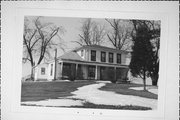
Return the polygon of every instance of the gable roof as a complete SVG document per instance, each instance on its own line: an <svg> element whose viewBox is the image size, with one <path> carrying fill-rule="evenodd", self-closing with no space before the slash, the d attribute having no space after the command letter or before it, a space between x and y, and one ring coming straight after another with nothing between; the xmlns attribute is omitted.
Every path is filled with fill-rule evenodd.
<svg viewBox="0 0 180 120"><path fill-rule="evenodd" d="M87 49L85 48L90 49L100 49L112 51L117 51L125 53L128 53L128 51L123 50L119 50L117 49L104 46L96 45L84 45L80 47L73 50L74 51L78 51L82 49Z"/></svg>
<svg viewBox="0 0 180 120"><path fill-rule="evenodd" d="M72 51L71 51L67 53L66 53L59 57L58 58L58 59L67 60L71 60L84 61L76 52Z"/></svg>

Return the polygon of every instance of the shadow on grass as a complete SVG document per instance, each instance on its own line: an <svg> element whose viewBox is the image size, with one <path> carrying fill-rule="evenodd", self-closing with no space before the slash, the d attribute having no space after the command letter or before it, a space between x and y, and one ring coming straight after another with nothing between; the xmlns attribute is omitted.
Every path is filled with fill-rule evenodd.
<svg viewBox="0 0 180 120"><path fill-rule="evenodd" d="M129 89L131 87L143 87L143 85L135 84L119 84L107 83L106 85L101 88L100 89L100 90L107 91L115 92L116 93L126 95L132 95L142 97L154 99L157 99L158 97L159 96L155 94L148 91L141 90L137 90Z"/></svg>

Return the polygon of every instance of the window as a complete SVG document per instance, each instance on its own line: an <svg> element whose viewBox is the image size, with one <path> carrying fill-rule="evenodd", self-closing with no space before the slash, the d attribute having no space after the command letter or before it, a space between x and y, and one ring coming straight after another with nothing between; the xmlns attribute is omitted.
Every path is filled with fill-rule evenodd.
<svg viewBox="0 0 180 120"><path fill-rule="evenodd" d="M43 66L41 69L41 75L45 75L45 68Z"/></svg>
<svg viewBox="0 0 180 120"><path fill-rule="evenodd" d="M81 49L81 57L83 57L84 53L83 49L82 51Z"/></svg>
<svg viewBox="0 0 180 120"><path fill-rule="evenodd" d="M50 74L52 77L53 73L53 64L51 64L51 70Z"/></svg>
<svg viewBox="0 0 180 120"><path fill-rule="evenodd" d="M96 51L95 50L91 50L91 61L96 61Z"/></svg>
<svg viewBox="0 0 180 120"><path fill-rule="evenodd" d="M109 63L113 63L113 53L109 53Z"/></svg>
<svg viewBox="0 0 180 120"><path fill-rule="evenodd" d="M121 54L117 54L117 63L121 63Z"/></svg>
<svg viewBox="0 0 180 120"><path fill-rule="evenodd" d="M101 52L101 62L106 62L106 52Z"/></svg>

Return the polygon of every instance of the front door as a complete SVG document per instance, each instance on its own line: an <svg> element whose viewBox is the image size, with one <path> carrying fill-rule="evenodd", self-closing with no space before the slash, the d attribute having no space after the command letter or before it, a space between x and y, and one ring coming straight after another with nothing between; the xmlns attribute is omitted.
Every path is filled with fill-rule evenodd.
<svg viewBox="0 0 180 120"><path fill-rule="evenodd" d="M95 66L88 66L88 79L95 79Z"/></svg>

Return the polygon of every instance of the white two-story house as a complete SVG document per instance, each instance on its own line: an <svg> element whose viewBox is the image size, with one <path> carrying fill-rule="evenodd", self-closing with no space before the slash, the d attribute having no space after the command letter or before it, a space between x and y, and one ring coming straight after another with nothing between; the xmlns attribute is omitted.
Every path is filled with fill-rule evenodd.
<svg viewBox="0 0 180 120"><path fill-rule="evenodd" d="M55 60L53 60L47 63L44 63L35 67L35 80L43 80L41 79L48 80L60 80L64 79L77 80L88 80L86 79L93 80L102 80L117 81L125 80L127 79L127 75L129 62L128 57L127 59L128 52L107 47L103 46L96 45L92 45L90 46L83 46L67 53L59 57Z"/></svg>

